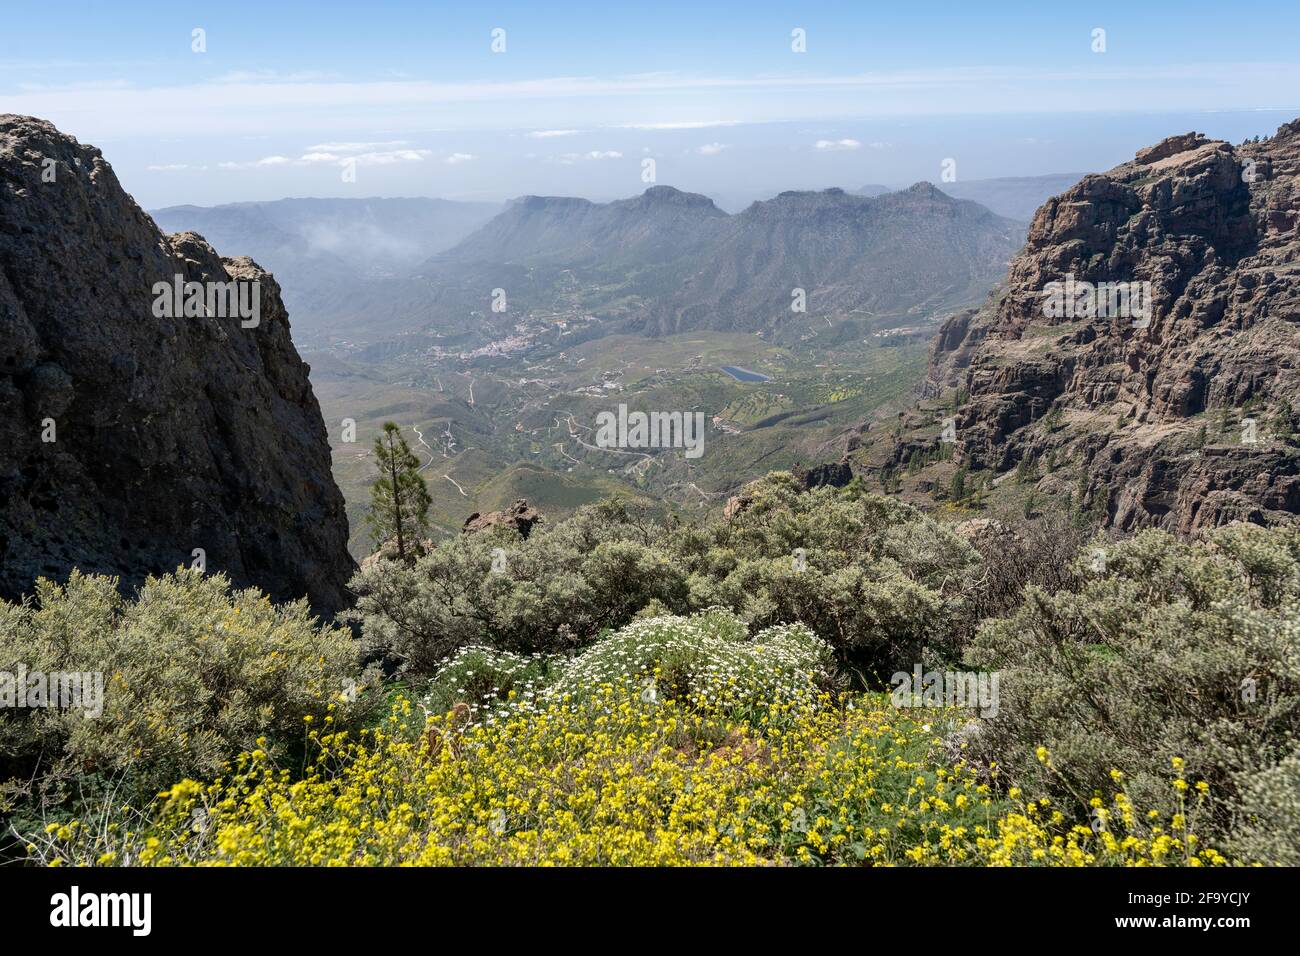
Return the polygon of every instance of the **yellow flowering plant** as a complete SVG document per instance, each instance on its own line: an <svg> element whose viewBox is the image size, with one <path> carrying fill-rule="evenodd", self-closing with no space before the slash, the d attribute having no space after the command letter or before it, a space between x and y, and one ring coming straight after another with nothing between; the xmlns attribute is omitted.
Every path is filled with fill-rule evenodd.
<svg viewBox="0 0 1300 956"><path fill-rule="evenodd" d="M1175 822L1148 827L1142 837L1126 830L1135 817L1116 793L1111 825L1098 831L1073 823L1046 800L1000 799L986 770L948 759L940 732L969 718L956 711L917 717L894 709L880 695L812 696L775 703L738 721L719 707L688 700L644 700L636 685L607 683L580 697L558 697L535 709L489 723L466 724L456 712L419 719L417 707L400 697L381 726L355 734L325 726L308 731L319 750L301 777L257 750L239 757L229 775L205 784L187 779L161 794L149 814L124 815L105 826L64 825L33 840L30 853L45 863L171 865L757 865L782 864L947 865L1207 865L1227 862Z"/></svg>

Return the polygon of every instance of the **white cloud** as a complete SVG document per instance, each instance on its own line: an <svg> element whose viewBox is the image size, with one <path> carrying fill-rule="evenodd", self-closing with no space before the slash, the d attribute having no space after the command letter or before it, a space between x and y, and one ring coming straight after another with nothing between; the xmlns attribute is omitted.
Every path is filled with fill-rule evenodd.
<svg viewBox="0 0 1300 956"><path fill-rule="evenodd" d="M699 146L696 151L701 155L708 156L712 156L720 154L724 150L729 148L726 144L716 143L716 142Z"/></svg>
<svg viewBox="0 0 1300 956"><path fill-rule="evenodd" d="M566 164L571 164L580 161L596 161L610 159L618 159L623 157L623 152L615 150L593 150L585 153L569 153L561 155L560 162Z"/></svg>
<svg viewBox="0 0 1300 956"><path fill-rule="evenodd" d="M837 140L830 140L824 139L816 141L814 148L821 151L838 151L855 150L860 149L862 144L857 140L849 138L845 138Z"/></svg>
<svg viewBox="0 0 1300 956"><path fill-rule="evenodd" d="M572 136L578 134L580 130L572 129L557 129L553 130L538 130L530 131L527 135L531 138L539 139Z"/></svg>
<svg viewBox="0 0 1300 956"><path fill-rule="evenodd" d="M503 81L441 82L391 79L302 81L258 72L205 82L140 85L111 81L37 90L14 89L25 77L0 63L0 77L13 77L3 88L6 111L45 117L83 140L157 139L161 131L173 139L298 135L305 141L428 134L428 116L438 114L445 129L561 130L618 127L646 130L685 130L727 125L784 122L838 122L847 118L985 114L1213 111L1271 106L1274 91L1300 88L1300 64L1267 62L1131 65L1092 57L1086 66L1006 66L930 68L831 75L733 76L668 73L633 76L559 76ZM652 101L660 113L641 122L626 121Z"/></svg>
<svg viewBox="0 0 1300 956"><path fill-rule="evenodd" d="M475 157L471 154L459 152L455 152L445 158L444 163L451 165L456 165L473 160Z"/></svg>
<svg viewBox="0 0 1300 956"><path fill-rule="evenodd" d="M243 169L292 165L297 166L354 164L360 166L373 166L422 161L432 156L434 151L427 149L404 149L346 154L342 152L323 151L318 147L309 147L309 151L294 159L279 154L248 162L222 162L217 165L224 169ZM359 144L331 144L336 145L354 146Z"/></svg>
<svg viewBox="0 0 1300 956"><path fill-rule="evenodd" d="M614 128L634 129L644 131L701 129L715 127L724 127L741 125L742 121L736 120L707 120L705 121L686 121L646 123L620 124Z"/></svg>
<svg viewBox="0 0 1300 956"><path fill-rule="evenodd" d="M406 140L395 140L393 141L367 142L332 142L319 144L306 147L307 152L342 153L366 152L389 148L399 147L408 145Z"/></svg>
<svg viewBox="0 0 1300 956"><path fill-rule="evenodd" d="M306 164L329 163L336 163L341 162L343 158L340 154L329 152L309 152L300 157L299 161Z"/></svg>
<svg viewBox="0 0 1300 956"><path fill-rule="evenodd" d="M398 150L364 153L351 157L347 157L347 160L355 160L358 165L387 165L410 162L418 162L433 156L433 151L428 149L402 149Z"/></svg>

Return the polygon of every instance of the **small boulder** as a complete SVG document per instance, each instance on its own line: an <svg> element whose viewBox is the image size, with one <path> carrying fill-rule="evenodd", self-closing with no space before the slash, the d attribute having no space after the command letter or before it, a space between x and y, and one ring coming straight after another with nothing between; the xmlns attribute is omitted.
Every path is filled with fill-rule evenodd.
<svg viewBox="0 0 1300 956"><path fill-rule="evenodd" d="M383 542L379 549L361 560L360 565L361 570L364 571L382 562L390 561L398 559L396 538ZM406 543L412 558L417 558L433 550L436 546L432 539L425 539Z"/></svg>
<svg viewBox="0 0 1300 956"><path fill-rule="evenodd" d="M729 520L733 519L743 512L752 502L752 498L746 495L738 495L729 497L724 508L724 516Z"/></svg>
<svg viewBox="0 0 1300 956"><path fill-rule="evenodd" d="M462 533L475 533L496 527L505 527L517 532L522 538L527 538L536 524L544 520L543 515L535 509L529 507L525 499L518 499L511 507L503 510L481 514L476 512L467 518L462 529Z"/></svg>
<svg viewBox="0 0 1300 956"><path fill-rule="evenodd" d="M975 518L961 522L953 528L954 534L972 543L983 540L997 539L1006 536L1015 537L1014 531L1002 522L992 518Z"/></svg>

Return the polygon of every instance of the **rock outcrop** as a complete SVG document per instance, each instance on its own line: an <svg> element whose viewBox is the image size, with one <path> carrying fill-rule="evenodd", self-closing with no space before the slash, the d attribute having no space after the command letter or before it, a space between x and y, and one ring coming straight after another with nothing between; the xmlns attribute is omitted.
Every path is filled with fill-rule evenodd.
<svg viewBox="0 0 1300 956"><path fill-rule="evenodd" d="M384 542L377 550L362 558L359 565L361 571L365 571L384 563L399 560L396 538L391 538ZM406 543L408 560L412 562L434 550L438 545L430 537Z"/></svg>
<svg viewBox="0 0 1300 956"><path fill-rule="evenodd" d="M966 519L952 528L953 532L960 537L970 542L989 541L997 542L1010 536L1014 536L1014 531L1004 523L995 519L983 518Z"/></svg>
<svg viewBox="0 0 1300 956"><path fill-rule="evenodd" d="M1095 508L1117 529L1160 527L1185 533L1234 520L1290 523L1300 511L1300 459L1294 413L1300 406L1300 120L1265 141L1236 147L1194 133L1171 137L1105 174L1090 175L1037 210L1023 251L1012 261L1006 282L983 309L950 317L936 339L925 390L931 396L954 389L963 402L956 412L957 450L973 467L1003 471L1026 459L1051 461L1079 473L1077 504ZM1102 292L1102 283L1125 283Z"/></svg>
<svg viewBox="0 0 1300 956"><path fill-rule="evenodd" d="M475 533L498 527L506 528L517 533L523 538L527 538L536 524L543 520L543 515L535 509L529 507L525 499L517 499L511 507L498 511L483 513L475 513L469 516L464 523L461 533Z"/></svg>
<svg viewBox="0 0 1300 956"><path fill-rule="evenodd" d="M852 467L847 457L835 462L822 463L809 467L797 466L792 473L803 490L810 490L824 486L839 488L847 485L852 481L853 475Z"/></svg>
<svg viewBox="0 0 1300 956"><path fill-rule="evenodd" d="M196 561L282 600L305 596L322 613L347 604L346 583L353 572L343 499L332 478L326 432L274 278L247 258L222 258L197 234L164 235L123 189L98 148L83 146L40 119L0 114L0 595L11 599L30 591L36 576L65 577L73 568L119 575L125 586ZM203 283L204 309L168 316L155 284L173 285L176 275L185 283ZM231 283L235 295L207 306L208 283Z"/></svg>

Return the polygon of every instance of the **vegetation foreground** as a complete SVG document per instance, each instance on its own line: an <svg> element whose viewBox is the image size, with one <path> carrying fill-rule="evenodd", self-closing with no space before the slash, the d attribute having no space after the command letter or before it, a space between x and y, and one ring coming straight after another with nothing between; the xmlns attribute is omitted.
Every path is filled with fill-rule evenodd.
<svg viewBox="0 0 1300 956"><path fill-rule="evenodd" d="M573 659L552 661L470 647L447 663L419 706L398 693L386 718L355 733L338 728L333 705L321 722L303 717L308 758L302 767L283 766L261 747L240 755L227 774L207 784L186 779L163 792L149 813L108 806L96 818L49 824L27 851L48 864L201 865L680 865L692 864L1221 865L1228 861L1193 833L1209 785L1188 783L1181 761L1174 761L1169 778L1179 806L1167 819L1155 810L1139 815L1114 772L1115 788L1088 801L1096 827L1077 825L1047 797L1028 798L1016 788L999 793L999 768L968 759L959 733L972 720L965 711L948 707L914 713L894 707L885 694L828 694L831 648L802 626L771 628L750 639L741 620L717 609L688 618L660 617L637 621ZM443 708L438 702L467 697L478 702ZM1050 769L1052 756L1042 748L1036 756Z"/></svg>
<svg viewBox="0 0 1300 956"><path fill-rule="evenodd" d="M46 865L1220 865L1293 863L1300 840L1297 662L1300 532L1239 525L1188 543L1155 531L1114 543L1057 525L1036 539L1001 536L980 548L919 512L853 487L804 491L779 474L749 488L742 511L684 527L622 502L592 507L524 539L503 530L461 536L407 558L373 562L356 579L363 657L350 630L313 619L303 602L276 606L255 591L233 591L224 577L185 570L152 580L131 600L108 578L75 574L64 586L43 581L28 601L0 606L0 665L104 671L108 691L96 720L62 708L8 709L0 720L0 801L15 858ZM964 701L882 689L914 670L997 676L992 700Z"/></svg>
<svg viewBox="0 0 1300 956"><path fill-rule="evenodd" d="M308 731L317 755L301 773L276 765L261 748L240 756L230 776L206 785L187 779L162 794L156 813L139 820L132 813L51 826L30 852L51 864L200 865L752 865L777 863L910 865L1223 865L1226 859L1191 832L1206 786L1194 789L1185 809L1165 820L1155 811L1140 816L1120 787L1096 803L1109 825L1096 831L1070 821L1048 798L1027 799L1017 790L995 797L996 767L985 774L961 759L950 761L941 735L966 719L954 713L935 714L929 722L900 714L876 696L815 697L760 706L737 719L726 707L650 699L633 687L604 684L580 700L564 698L489 725L458 729L456 713L413 722L411 701L399 697L384 725L355 735L329 728ZM1184 775L1171 773L1171 786L1188 788Z"/></svg>

